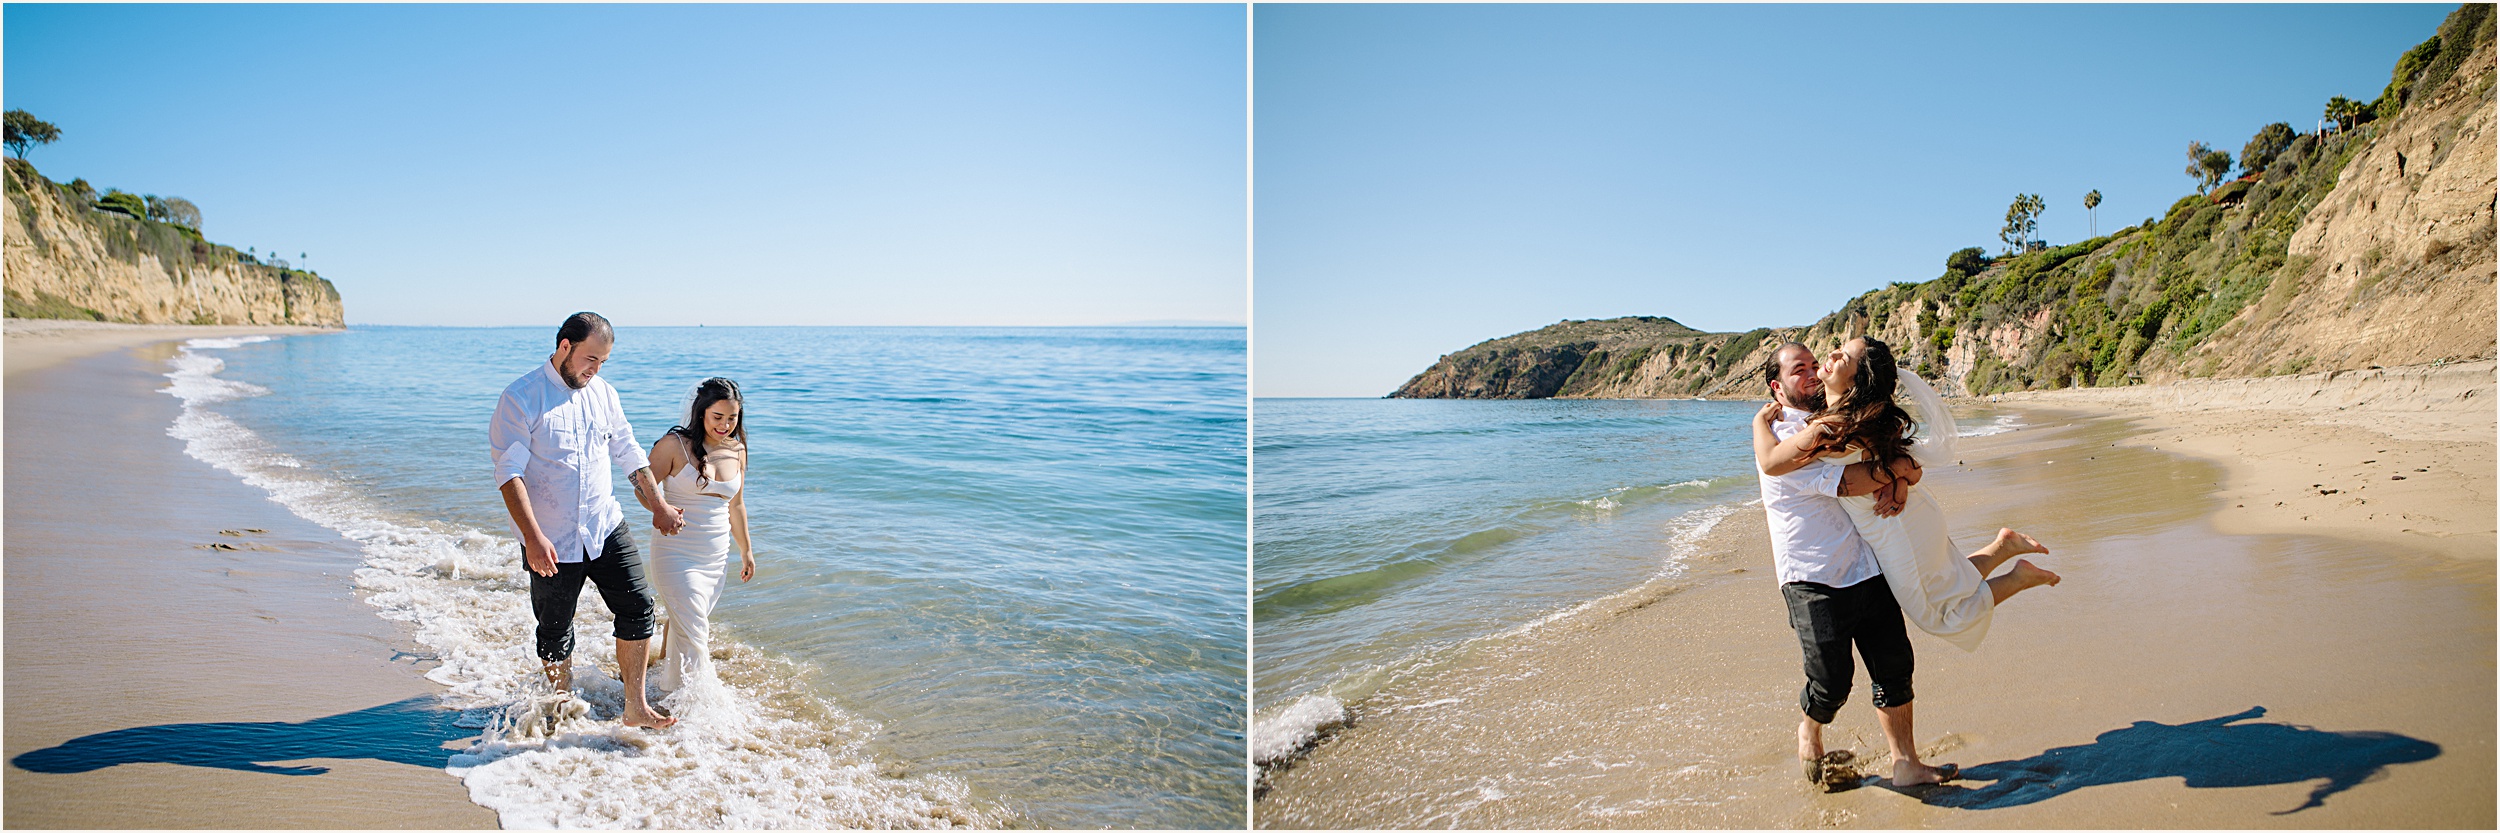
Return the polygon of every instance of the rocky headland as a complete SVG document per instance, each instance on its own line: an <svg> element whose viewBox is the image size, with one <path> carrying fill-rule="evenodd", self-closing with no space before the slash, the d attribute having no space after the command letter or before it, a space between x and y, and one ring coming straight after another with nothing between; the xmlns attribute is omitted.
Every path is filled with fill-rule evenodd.
<svg viewBox="0 0 2500 833"><path fill-rule="evenodd" d="M164 324L343 326L343 306L336 286L311 272L261 262L256 257L203 239L195 229L97 208L88 198L49 180L20 158L6 162L4 218L0 223L7 317Z"/></svg>
<svg viewBox="0 0 2500 833"><path fill-rule="evenodd" d="M1746 398L1758 394L1760 362L1784 340L1822 348L1861 331L1888 341L1900 359L1959 395L2152 383L2195 378L2243 378L2490 359L2495 357L2495 194L2495 64L2493 6L2469 4L2452 13L2434 36L2399 60L2386 93L2349 122L2311 135L2280 129L2289 141L2231 184L2179 199L2163 217L2092 240L1992 258L1975 249L1957 253L1940 278L1898 282L1862 294L1810 325L1707 334L1657 316L1571 321L1481 343L1447 355L1390 394L1391 398Z"/></svg>

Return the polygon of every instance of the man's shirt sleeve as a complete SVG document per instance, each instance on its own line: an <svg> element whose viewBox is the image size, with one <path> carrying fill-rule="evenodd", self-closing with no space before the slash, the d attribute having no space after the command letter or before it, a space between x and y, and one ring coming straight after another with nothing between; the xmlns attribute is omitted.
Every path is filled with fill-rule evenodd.
<svg viewBox="0 0 2500 833"><path fill-rule="evenodd" d="M649 466L648 456L640 446L629 421L622 412L621 403L611 400L611 417L616 428L609 439L609 452L613 461L628 474Z"/></svg>
<svg viewBox="0 0 2500 833"><path fill-rule="evenodd" d="M494 457L495 483L498 489L505 483L522 475L532 457L529 448L530 429L522 407L512 392L506 391L500 399L489 426L490 454Z"/></svg>
<svg viewBox="0 0 2500 833"><path fill-rule="evenodd" d="M1818 460L1802 468L1776 477L1786 489L1798 494L1812 494L1837 498L1845 467L1828 461Z"/></svg>

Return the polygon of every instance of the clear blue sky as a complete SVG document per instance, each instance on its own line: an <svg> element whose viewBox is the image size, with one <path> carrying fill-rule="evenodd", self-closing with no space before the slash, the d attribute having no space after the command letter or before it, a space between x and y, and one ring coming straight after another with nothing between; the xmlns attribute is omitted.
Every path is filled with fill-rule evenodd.
<svg viewBox="0 0 2500 833"><path fill-rule="evenodd" d="M588 6L10 5L5 8L5 101L60 126L64 138L29 155L49 178L187 198L201 207L210 240L304 259L343 290L350 323L551 326L573 309L598 309L620 324L1079 325L1154 320L1247 320L1247 19L1240 5Z"/></svg>
<svg viewBox="0 0 2500 833"><path fill-rule="evenodd" d="M2006 208L2017 193L2040 193L2047 205L2038 233L2053 244L2087 238L2086 191L2099 190L2102 233L2143 221L2194 190L2184 150L2198 139L2234 155L2261 126L2278 120L2310 133L2328 97L2376 98L2400 54L2433 34L2454 5L2056 5L1804 6L1262 5L1256 8L1254 392L1260 396L1382 396L1448 351L1563 320L1661 314L1711 332L1809 323L1887 281L1934 279L1951 250L1974 245L1994 251Z"/></svg>

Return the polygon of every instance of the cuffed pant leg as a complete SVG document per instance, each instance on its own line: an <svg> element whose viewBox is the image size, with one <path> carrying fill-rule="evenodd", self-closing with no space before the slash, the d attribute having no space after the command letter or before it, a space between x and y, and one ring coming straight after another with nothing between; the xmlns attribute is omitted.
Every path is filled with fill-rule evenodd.
<svg viewBox="0 0 2500 833"><path fill-rule="evenodd" d="M1792 627L1799 637L1807 681L1799 693L1800 710L1817 723L1829 724L1849 696L1856 668L1850 651L1851 643L1839 618L1842 613L1832 588L1805 582L1792 582L1781 587L1788 604Z"/></svg>
<svg viewBox="0 0 2500 833"><path fill-rule="evenodd" d="M556 575L551 577L529 572L531 603L536 624L535 639L538 656L545 662L559 662L569 659L574 647L573 617L586 571L585 563L557 563Z"/></svg>

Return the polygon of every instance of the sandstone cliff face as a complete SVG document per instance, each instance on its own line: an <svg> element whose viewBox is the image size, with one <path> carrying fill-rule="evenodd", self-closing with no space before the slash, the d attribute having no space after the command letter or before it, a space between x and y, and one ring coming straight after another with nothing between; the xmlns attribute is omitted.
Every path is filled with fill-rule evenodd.
<svg viewBox="0 0 2500 833"><path fill-rule="evenodd" d="M2495 335L2495 195L2500 195L2500 181L2495 181L2495 52L2486 38L2461 68L2428 96L2419 96L2343 170L2337 186L2309 215L2289 243L2292 255L2311 259L2307 268L2269 288L2269 295L2192 354L2210 358L2216 376L2262 375L2288 365L2318 370L2357 369L2493 356Z"/></svg>
<svg viewBox="0 0 2500 833"><path fill-rule="evenodd" d="M232 249L191 238L169 227L96 211L78 203L22 161L7 162L4 224L0 222L0 267L4 267L8 312L13 317L83 317L131 323L344 325L340 294L328 281L310 273L258 264Z"/></svg>

